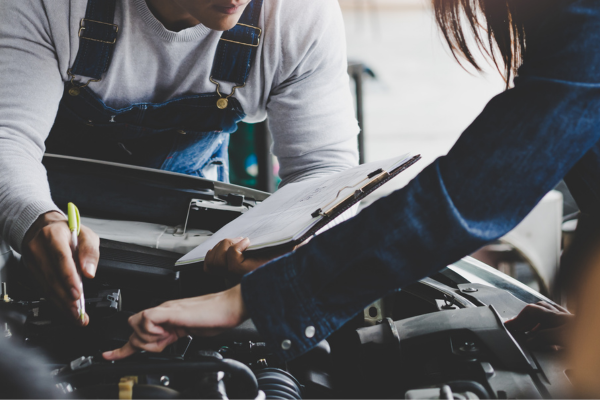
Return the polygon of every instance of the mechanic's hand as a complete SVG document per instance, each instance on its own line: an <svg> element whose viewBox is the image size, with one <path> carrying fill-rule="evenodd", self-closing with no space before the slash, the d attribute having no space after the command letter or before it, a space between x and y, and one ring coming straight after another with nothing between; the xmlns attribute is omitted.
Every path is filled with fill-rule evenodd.
<svg viewBox="0 0 600 400"><path fill-rule="evenodd" d="M526 334L528 343L535 347L542 348L550 348L556 350L560 347L564 346L567 340L567 336L566 332L575 316L563 307L557 305L555 306L542 301L535 304L529 304L520 312L518 316L505 322L505 325L511 332L519 334Z"/></svg>
<svg viewBox="0 0 600 400"><path fill-rule="evenodd" d="M81 297L82 283L77 270L77 265L81 266L84 276L88 278L94 278L99 258L99 237L88 228L82 225L78 239L78 249L77 254L73 254L70 246L71 236L66 217L60 213L53 211L40 216L27 232L24 238L22 248L24 264L32 273L50 300L84 326L89 323L89 318L86 313L84 320L80 321L77 309L77 300Z"/></svg>
<svg viewBox="0 0 600 400"><path fill-rule="evenodd" d="M143 311L130 317L129 322L134 331L129 340L122 348L116 350L103 353L103 357L108 360L116 360L124 358L142 350L153 352L160 352L180 338L188 335L207 336L213 336L237 326L247 319L247 313L241 294L241 285L237 285L232 288L219 293L198 297L167 302L157 307Z"/></svg>
<svg viewBox="0 0 600 400"><path fill-rule="evenodd" d="M262 251L257 255L249 255L242 253L250 246L250 240L247 238L237 238L233 239L225 239L220 242L212 249L207 252L204 263L204 271L208 273L225 277L237 282L244 275L252 271L274 259L294 250L294 248L278 248L271 251Z"/></svg>

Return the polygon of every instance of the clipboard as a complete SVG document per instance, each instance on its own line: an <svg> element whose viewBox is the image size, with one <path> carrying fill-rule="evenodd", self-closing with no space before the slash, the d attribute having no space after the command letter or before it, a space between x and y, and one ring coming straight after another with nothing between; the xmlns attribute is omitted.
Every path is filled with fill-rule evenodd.
<svg viewBox="0 0 600 400"><path fill-rule="evenodd" d="M344 187L339 190L335 198L321 208L315 210L311 215L314 218L320 216L324 217L308 231L298 239L293 242L300 244L312 236L336 218L364 199L373 192L393 178L413 165L422 158L420 154L414 156L396 168L391 171L386 171L380 168L370 173L362 180L353 185ZM354 192L337 201L341 194L345 189L357 188Z"/></svg>
<svg viewBox="0 0 600 400"><path fill-rule="evenodd" d="M277 248L293 247L305 241L326 227L337 223L338 217L390 180L413 165L421 159L420 155L405 155L361 165L335 174L291 184L280 189L259 205L246 212L217 231L207 240L178 260L176 265L182 265L203 262L207 252L222 240L237 237L248 237L252 241L247 251L256 254Z"/></svg>

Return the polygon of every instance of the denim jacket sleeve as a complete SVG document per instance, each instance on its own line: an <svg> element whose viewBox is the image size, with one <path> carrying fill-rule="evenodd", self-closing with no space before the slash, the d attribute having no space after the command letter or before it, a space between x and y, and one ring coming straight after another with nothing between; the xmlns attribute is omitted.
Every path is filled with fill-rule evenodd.
<svg viewBox="0 0 600 400"><path fill-rule="evenodd" d="M531 68L523 66L514 87L493 98L480 115L465 131L447 156L437 159L404 188L376 202L354 218L316 237L307 245L254 271L242 279L242 296L252 319L274 353L282 360L289 360L309 350L372 302L391 292L439 270L469 254L488 242L502 236L518 224L540 200L600 140L600 54L595 50L600 48L600 5L592 0L574 2L559 15L555 28L561 36L558 42L539 43ZM543 59L552 60L550 67Z"/></svg>

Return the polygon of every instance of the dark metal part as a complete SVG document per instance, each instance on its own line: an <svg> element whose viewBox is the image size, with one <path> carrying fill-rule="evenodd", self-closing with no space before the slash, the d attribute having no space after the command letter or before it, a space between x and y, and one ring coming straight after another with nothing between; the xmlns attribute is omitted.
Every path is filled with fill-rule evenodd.
<svg viewBox="0 0 600 400"><path fill-rule="evenodd" d="M242 195L232 193L227 196L227 201L230 205L238 207L242 206L244 202L244 196Z"/></svg>
<svg viewBox="0 0 600 400"><path fill-rule="evenodd" d="M463 295L483 305L493 305L503 319L506 320L515 317L528 304L517 298L505 290L487 285L471 283L468 284L458 284L459 289Z"/></svg>
<svg viewBox="0 0 600 400"><path fill-rule="evenodd" d="M405 341L429 335L445 335L454 331L469 331L477 340L485 345L502 363L505 367L518 371L531 371L537 369L536 364L527 357L519 345L505 327L502 320L493 306L489 306L446 311L427 314L394 322L398 331L402 333L402 343L405 348ZM381 326L357 329L360 338L374 338L380 344L387 343L391 348L395 347L395 339L377 332L381 330Z"/></svg>
<svg viewBox="0 0 600 400"><path fill-rule="evenodd" d="M114 363L103 362L93 363L84 370L66 371L62 370L54 377L60 382L75 382L93 375L95 379L101 379L113 376L126 376L133 375L137 376L147 374L173 374L193 371L197 373L217 372L220 371L227 373L236 383L230 391L233 398L256 398L258 395L258 384L254 373L245 365L237 361L229 359L219 360L216 359L212 360L193 362L175 362L171 361L167 362L157 362L151 363L147 361L142 363L132 362L124 362Z"/></svg>
<svg viewBox="0 0 600 400"><path fill-rule="evenodd" d="M266 120L255 125L255 145L258 168L257 187L258 189L272 194L276 189L273 168L273 157L271 153L272 138L268 126L268 121Z"/></svg>
<svg viewBox="0 0 600 400"><path fill-rule="evenodd" d="M476 306L472 302L465 298L460 296L456 296L455 289L449 286L430 278L425 278L420 281L421 284L431 287L442 293L444 297L452 298L453 303L461 308L474 307Z"/></svg>
<svg viewBox="0 0 600 400"><path fill-rule="evenodd" d="M79 359L74 360L70 363L70 367L71 371L75 371L83 369L91 366L93 362L93 358L92 356L86 357L81 356L83 357L77 358Z"/></svg>

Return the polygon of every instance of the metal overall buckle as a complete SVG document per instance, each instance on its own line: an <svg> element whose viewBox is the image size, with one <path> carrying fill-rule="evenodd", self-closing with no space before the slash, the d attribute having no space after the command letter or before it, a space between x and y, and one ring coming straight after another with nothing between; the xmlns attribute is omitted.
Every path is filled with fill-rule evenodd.
<svg viewBox="0 0 600 400"><path fill-rule="evenodd" d="M227 108L228 104L228 99L232 96L233 96L236 90L236 89L243 88L246 84L246 83L236 86L233 87L231 92L228 96L224 97L223 96L220 91L220 86L219 82L215 81L212 76L209 77L210 81L216 85L216 91L220 98L218 99L216 104L219 109L223 109Z"/></svg>
<svg viewBox="0 0 600 400"><path fill-rule="evenodd" d="M238 85L233 87L231 93L227 96L223 96L220 91L220 84L216 81L210 75L210 81L216 85L216 91L219 96L216 104L219 109L226 109L228 105L228 99L234 95L236 89L242 88L247 84ZM260 40L262 33L262 29L258 27L240 23L236 25L238 25L254 29L258 31L258 35L256 44L252 43L247 43L235 41L228 39L221 38L220 40L232 43L257 48L260 44Z"/></svg>
<svg viewBox="0 0 600 400"><path fill-rule="evenodd" d="M258 47L260 43L260 39L262 34L262 30L261 28L245 24L239 23L235 25L238 25L258 30L258 35L257 42L256 44L250 43L245 43L231 40L222 38L220 40L228 42L242 45L252 47Z"/></svg>
<svg viewBox="0 0 600 400"><path fill-rule="evenodd" d="M115 35L118 33L119 29L118 25L89 19L83 17L80 22L80 27L78 33L78 38L111 45L114 45L116 42L116 37L111 41L97 39L86 37L82 35L83 32L86 28L86 20L89 24L91 22L113 27ZM68 93L72 96L77 96L81 93L81 89L85 88L92 82L98 82L102 79L92 79L88 80L85 84L81 85L77 85L75 81L75 75L73 74L71 68L67 72L68 76L70 76L70 87Z"/></svg>
<svg viewBox="0 0 600 400"><path fill-rule="evenodd" d="M71 86L68 91L70 95L75 97L79 95L82 89L86 87L92 82L98 82L102 79L91 79L89 80L84 84L80 86L77 85L74 80L75 79L75 75L73 75L71 69L68 69L67 74L71 77L70 82Z"/></svg>
<svg viewBox="0 0 600 400"><path fill-rule="evenodd" d="M86 37L82 36L82 31L86 29L84 22L85 21L111 26L115 28L115 34L118 33L119 29L118 25L89 19L83 18L80 22L80 28L78 34L79 39L84 39L98 42L108 44L115 44L116 42L116 36L115 39L114 38L112 42L111 41L107 41L96 39Z"/></svg>

